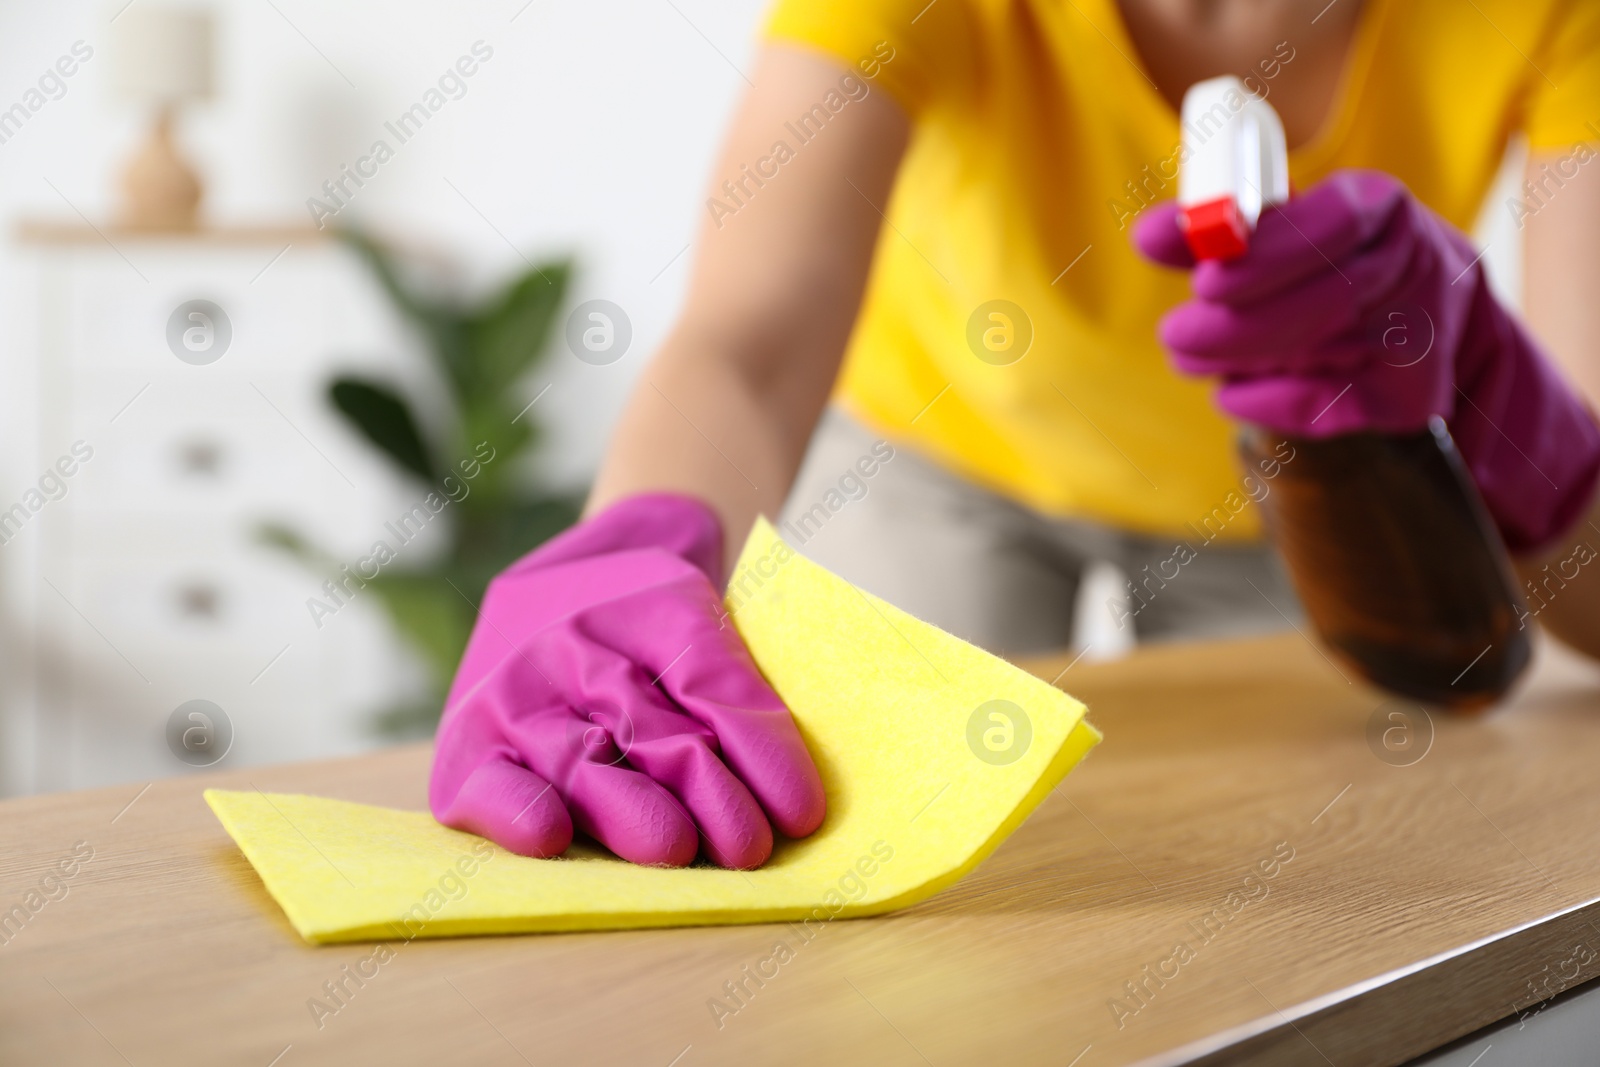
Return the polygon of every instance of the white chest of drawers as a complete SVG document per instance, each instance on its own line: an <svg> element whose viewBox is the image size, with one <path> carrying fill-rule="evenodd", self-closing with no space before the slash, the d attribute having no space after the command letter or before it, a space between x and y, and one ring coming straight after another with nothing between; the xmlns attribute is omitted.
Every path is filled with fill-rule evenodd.
<svg viewBox="0 0 1600 1067"><path fill-rule="evenodd" d="M12 794L146 780L186 770L166 742L167 719L180 704L200 698L220 706L232 727L228 766L343 753L371 746L367 718L419 677L373 602L315 627L305 606L322 579L255 540L259 521L285 521L336 554L365 546L406 495L397 477L345 427L325 401L325 383L335 368L419 375L423 366L392 309L347 249L312 232L248 229L150 237L62 226L24 229L21 264L8 299L8 345L0 396L0 793ZM199 299L221 307L232 333L225 351L210 363L181 360L168 341L168 320L180 306Z"/></svg>

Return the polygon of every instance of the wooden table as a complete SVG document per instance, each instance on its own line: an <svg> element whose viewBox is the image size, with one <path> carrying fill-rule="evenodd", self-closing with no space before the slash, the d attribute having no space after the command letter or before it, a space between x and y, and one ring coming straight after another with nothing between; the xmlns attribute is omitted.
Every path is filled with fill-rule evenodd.
<svg viewBox="0 0 1600 1067"><path fill-rule="evenodd" d="M282 1065L350 1063L905 1064L1395 1064L1600 974L1600 689L1600 668L1544 650L1533 682L1510 706L1480 721L1436 720L1432 747L1396 752L1368 734L1383 697L1346 681L1312 646L1293 634L1263 641L1149 649L1117 663L1074 665L1058 682L1085 700L1108 740L986 864L952 891L893 917L831 923L808 941L785 925L314 947L301 943L200 799L203 785L302 791L400 806L422 806L428 749L414 746L356 759L213 774L0 804L0 910L22 901L63 858L94 852L19 928L0 930L0 1064ZM725 992L782 940L792 952L775 975L734 1002ZM739 1008L715 1021L711 1000ZM1033 664L1048 679L1067 662Z"/></svg>

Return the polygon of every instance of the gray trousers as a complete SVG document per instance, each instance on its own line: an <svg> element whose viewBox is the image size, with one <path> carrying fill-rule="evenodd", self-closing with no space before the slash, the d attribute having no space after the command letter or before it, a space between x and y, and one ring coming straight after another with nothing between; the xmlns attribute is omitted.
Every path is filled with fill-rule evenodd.
<svg viewBox="0 0 1600 1067"><path fill-rule="evenodd" d="M831 408L822 418L779 523L786 538L808 558L913 615L996 653L1026 654L1082 647L1099 635L1150 640L1237 636L1283 629L1301 618L1296 598L1276 556L1269 548L1144 536L1087 521L1048 517L965 480L904 447L891 445L839 410ZM1120 572L1118 579L1097 582L1100 594L1080 606L1086 573L1108 563Z"/></svg>

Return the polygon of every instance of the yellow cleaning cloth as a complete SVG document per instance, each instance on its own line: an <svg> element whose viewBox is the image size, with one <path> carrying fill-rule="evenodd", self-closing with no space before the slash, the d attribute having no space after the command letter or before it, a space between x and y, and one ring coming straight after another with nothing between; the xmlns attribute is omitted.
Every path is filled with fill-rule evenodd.
<svg viewBox="0 0 1600 1067"><path fill-rule="evenodd" d="M751 532L726 598L731 618L765 675L792 711L823 776L829 811L821 829L805 840L779 842L768 864L748 873L705 867L663 869L634 866L594 847L575 844L561 859L516 857L472 835L441 827L428 815L300 795L207 790L206 799L300 934L312 942L799 920L814 922L890 911L923 899L960 879L1011 832L1100 738L1079 702L1026 673L874 598L798 555L762 520Z"/></svg>

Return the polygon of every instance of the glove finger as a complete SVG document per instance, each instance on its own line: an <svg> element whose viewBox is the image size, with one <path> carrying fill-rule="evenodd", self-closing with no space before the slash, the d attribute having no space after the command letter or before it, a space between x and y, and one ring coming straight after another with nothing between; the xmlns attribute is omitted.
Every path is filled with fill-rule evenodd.
<svg viewBox="0 0 1600 1067"><path fill-rule="evenodd" d="M773 843L772 829L764 812L744 783L720 760L710 731L679 713L676 717L694 730L649 737L636 736L627 754L628 763L665 787L682 803L696 823L708 858L722 867L741 869L757 868L769 858Z"/></svg>
<svg viewBox="0 0 1600 1067"><path fill-rule="evenodd" d="M685 622L691 641L669 670L662 668L660 685L680 708L715 732L723 761L748 786L779 831L788 837L804 837L818 828L827 812L827 796L822 790L822 778L789 709L766 681L732 623L702 618L698 626Z"/></svg>
<svg viewBox="0 0 1600 1067"><path fill-rule="evenodd" d="M1345 260L1383 234L1409 201L1405 187L1391 177L1373 172L1350 171L1336 174L1298 198L1264 210L1246 254L1234 260L1202 262L1194 273L1195 292L1209 299L1243 304L1256 302L1296 286L1325 271L1343 269Z"/></svg>
<svg viewBox="0 0 1600 1067"><path fill-rule="evenodd" d="M641 865L679 867L693 862L699 850L699 835L692 819L681 803L662 785L641 772L618 763L580 761L572 766L565 785L565 799L576 826L622 858Z"/></svg>
<svg viewBox="0 0 1600 1067"><path fill-rule="evenodd" d="M1160 336L1186 374L1224 374L1329 369L1346 366L1357 346L1334 343L1348 337L1361 337L1373 353L1406 331L1394 332L1382 314L1387 307L1409 322L1411 305L1395 299L1412 261L1415 243L1406 238L1402 247L1393 245L1349 258L1341 269L1323 272L1264 301L1247 304L1217 301L1202 297L1174 309L1161 321Z"/></svg>
<svg viewBox="0 0 1600 1067"><path fill-rule="evenodd" d="M1339 401L1347 395L1351 380L1311 375L1296 376L1272 376L1232 379L1219 386L1216 396L1217 405L1232 416L1279 433L1318 439L1357 429L1350 421L1354 407L1337 410Z"/></svg>
<svg viewBox="0 0 1600 1067"><path fill-rule="evenodd" d="M749 789L719 757L719 740L712 729L683 713L652 680L670 662L636 664L620 653L598 650L583 679L584 702L575 710L595 728L603 728L613 741L611 763L625 763L671 791L694 821L708 857L722 867L756 868L770 856L773 838L768 818ZM592 746L588 758L596 761L605 757Z"/></svg>
<svg viewBox="0 0 1600 1067"><path fill-rule="evenodd" d="M512 853L544 859L562 853L571 843L573 828L571 817L550 782L501 754L477 767L463 782L453 797L443 804L433 803L435 818L443 825L484 836Z"/></svg>
<svg viewBox="0 0 1600 1067"><path fill-rule="evenodd" d="M718 691L730 688L726 679L713 680L713 672L744 672L742 666L714 662L708 655L701 663L688 664L682 678L668 690L692 717L710 727L718 739L723 761L748 787L774 825L784 835L797 838L812 834L821 824L826 813L826 798L818 770L787 708L773 695L752 699L758 687L767 688L752 667L740 687L744 693L731 695Z"/></svg>
<svg viewBox="0 0 1600 1067"><path fill-rule="evenodd" d="M1269 285L1259 285L1252 277L1227 270L1232 264L1217 262L1195 272L1193 286L1197 298L1243 308L1273 307L1290 293L1317 288L1333 299L1369 307L1389 296L1404 283L1423 240L1413 219L1405 211L1394 211L1382 229L1358 247L1315 258L1292 279L1285 275L1272 274Z"/></svg>
<svg viewBox="0 0 1600 1067"><path fill-rule="evenodd" d="M1196 266L1196 261L1186 242L1179 223L1181 210L1175 201L1166 201L1151 206L1143 212L1135 222L1132 234L1132 242L1139 253L1156 264L1176 269L1188 270Z"/></svg>
<svg viewBox="0 0 1600 1067"><path fill-rule="evenodd" d="M1355 330L1302 351L1283 350L1270 357L1242 359L1231 355L1218 357L1173 351L1170 360L1176 370L1188 376L1236 379L1314 374L1338 374L1347 380L1383 354L1363 330Z"/></svg>
<svg viewBox="0 0 1600 1067"><path fill-rule="evenodd" d="M638 715L623 713L614 703L585 696L580 706L546 710L543 714L510 718L503 726L508 741L528 766L555 786L575 826L622 858L645 865L682 866L693 861L698 850L698 834L689 813L667 789L624 763ZM568 661L582 672L566 689L574 693L590 693L586 686L596 661L604 663L613 657L603 650L567 643Z"/></svg>
<svg viewBox="0 0 1600 1067"><path fill-rule="evenodd" d="M1223 384L1216 393L1218 406L1238 418L1285 434L1320 439L1356 432L1407 433L1423 428L1447 397L1425 396L1396 387L1394 377L1410 372L1385 366L1352 376L1337 373L1233 379Z"/></svg>
<svg viewBox="0 0 1600 1067"><path fill-rule="evenodd" d="M723 763L746 785L781 834L802 838L819 827L827 810L821 777L788 708L763 678L733 625L688 600L677 603L673 631L685 635L682 650L656 646L640 650L639 663L658 678L657 684L680 709L715 733Z"/></svg>
<svg viewBox="0 0 1600 1067"><path fill-rule="evenodd" d="M1185 303L1162 318L1157 334L1181 371L1192 374L1243 374L1302 368L1314 362L1317 345L1350 330L1356 316L1351 308L1323 301L1310 294L1287 294L1269 315L1200 300Z"/></svg>

